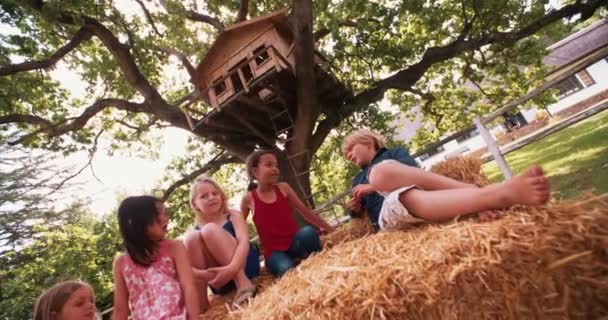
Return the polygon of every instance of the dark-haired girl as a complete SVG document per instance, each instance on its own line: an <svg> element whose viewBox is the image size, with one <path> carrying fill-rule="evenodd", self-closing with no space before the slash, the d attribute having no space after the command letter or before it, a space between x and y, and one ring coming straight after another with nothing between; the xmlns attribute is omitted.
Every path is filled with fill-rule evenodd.
<svg viewBox="0 0 608 320"><path fill-rule="evenodd" d="M128 319L130 309L130 318L134 320L143 319L197 319L199 315L198 299L195 289L192 271L184 244L180 241L165 239L169 220L163 202L152 196L127 197L119 206L118 213L119 228L124 241L126 252L115 259L113 272L115 285L113 319Z"/></svg>
<svg viewBox="0 0 608 320"><path fill-rule="evenodd" d="M257 184L246 194L241 203L241 210L245 219L252 210L253 218L263 249L263 253L268 270L275 276L280 276L295 266L293 258L303 258L314 252L322 250L318 232L329 232L334 229L322 218L301 201L289 184L277 181L280 173L277 157L273 150L260 150L251 154L247 161L247 171L251 179L257 180ZM292 215L292 208L296 209L306 221L318 229L309 226L299 227Z"/></svg>

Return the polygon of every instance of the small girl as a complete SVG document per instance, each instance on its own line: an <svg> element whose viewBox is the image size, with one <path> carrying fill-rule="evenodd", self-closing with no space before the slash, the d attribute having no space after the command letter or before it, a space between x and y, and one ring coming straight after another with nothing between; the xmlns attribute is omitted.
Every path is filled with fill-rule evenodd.
<svg viewBox="0 0 608 320"><path fill-rule="evenodd" d="M233 305L240 305L247 302L256 292L256 287L251 280L259 274L259 251L250 245L247 225L240 212L228 209L227 204L227 197L219 185L210 178L202 175L196 178L191 188L190 203L196 214L196 223L195 230L189 231L184 238L186 246L193 268L194 276L198 283L200 304L204 307L208 305L206 290L207 283L214 294L224 294L236 289Z"/></svg>
<svg viewBox="0 0 608 320"><path fill-rule="evenodd" d="M190 264L185 247L181 241L171 240L166 239L169 218L163 203L160 199L150 196L127 197L120 205L118 211L118 217L119 227L127 252L120 255L115 259L113 271L115 287L113 319L128 319L130 310L130 318L134 320L145 319L162 319L166 320L189 319L197 319L199 315L199 308Z"/></svg>
<svg viewBox="0 0 608 320"><path fill-rule="evenodd" d="M80 281L66 281L57 284L43 292L36 301L33 312L33 320L93 320L98 318L95 306L95 295L90 285Z"/></svg>
<svg viewBox="0 0 608 320"><path fill-rule="evenodd" d="M242 198L241 209L246 219L250 211L253 211L253 218L262 246L267 268L273 275L279 277L294 266L293 258L305 258L313 252L322 250L318 232L312 226L306 226L299 228L292 214L292 207L299 211L305 220L316 227L322 232L329 232L334 229L324 220L300 200L292 188L286 183L279 183L278 178L280 174L277 155L271 150L259 150L252 153L247 159L247 171L250 178L257 181L257 185Z"/></svg>

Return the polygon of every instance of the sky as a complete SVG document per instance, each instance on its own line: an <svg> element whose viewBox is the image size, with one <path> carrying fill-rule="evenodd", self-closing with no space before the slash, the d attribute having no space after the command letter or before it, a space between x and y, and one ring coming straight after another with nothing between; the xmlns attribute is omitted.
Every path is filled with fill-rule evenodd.
<svg viewBox="0 0 608 320"><path fill-rule="evenodd" d="M93 213L99 216L109 213L118 206L117 196L140 194L147 192L159 182L171 160L178 156L183 155L189 134L183 130L174 128L161 129L161 135L164 141L161 146L158 159L144 159L122 154L108 156L106 150L100 149L93 159L93 166L95 177L88 168L75 180L83 184L80 188L84 191L80 196L90 198L91 202L90 208ZM85 85L77 73L71 70L64 64L59 62L52 73L52 77L60 82L63 87L71 92L73 97L83 97ZM141 10L135 1L129 0L118 0L113 3L124 13L128 15L136 15L141 14ZM83 152L67 158L65 165L73 165L77 168L82 167L88 160L88 153ZM179 78L180 74L174 72L170 76ZM174 70L179 67L171 66L166 70Z"/></svg>
<svg viewBox="0 0 608 320"><path fill-rule="evenodd" d="M82 196L88 196L91 200L91 210L98 216L111 212L117 205L117 196L128 194L139 194L149 191L162 177L166 167L174 157L183 155L189 134L183 130L175 128L164 128L161 134L164 141L160 149L158 159L144 159L128 155L120 154L109 156L102 146L93 159L94 176L88 168L77 178L78 182L84 183ZM85 85L76 73L68 69L65 64L59 63L51 76L60 81L61 85L76 97L83 97ZM88 161L88 153L82 152L66 159L63 164L70 165L80 168ZM95 177L99 178L99 182Z"/></svg>

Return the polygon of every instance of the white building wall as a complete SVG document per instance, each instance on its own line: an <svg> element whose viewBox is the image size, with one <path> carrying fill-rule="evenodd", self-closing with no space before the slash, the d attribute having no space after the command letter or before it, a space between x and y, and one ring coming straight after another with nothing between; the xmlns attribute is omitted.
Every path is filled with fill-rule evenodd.
<svg viewBox="0 0 608 320"><path fill-rule="evenodd" d="M552 113L556 113L590 97L598 93L608 89L608 62L605 58L588 67L586 70L596 83L584 88L560 100L553 104L548 106L548 110ZM521 110L521 112L527 121L532 123L536 118L536 108L532 108L527 110Z"/></svg>
<svg viewBox="0 0 608 320"><path fill-rule="evenodd" d="M443 145L444 151L436 154L422 161L418 158L416 159L420 164L422 168L428 169L434 164L458 155L465 155L480 149L486 147L486 143L479 134L459 143L455 139ZM498 134L504 132L503 126L496 126L489 130L494 140Z"/></svg>
<svg viewBox="0 0 608 320"><path fill-rule="evenodd" d="M551 105L548 108L551 113L555 113L607 89L608 89L608 62L605 58L586 68L586 70L596 83L570 95ZM454 156L461 154L465 155L471 152L476 151L487 146L479 134L460 143L455 140L453 140L443 145L444 150L422 161L418 157L416 160L420 163L422 168L429 168L434 164ZM414 121L410 121L401 119L392 125L396 126L400 125L402 129L398 131L398 137L409 142L420 125L420 117ZM528 122L533 122L536 118L536 109L532 108L528 110L520 110ZM495 139L497 134L504 131L503 126L498 126L491 129L490 132Z"/></svg>
<svg viewBox="0 0 608 320"><path fill-rule="evenodd" d="M605 58L586 68L586 70L596 83L570 95L551 105L548 108L551 113L556 113L570 106L594 95L608 88L608 63Z"/></svg>

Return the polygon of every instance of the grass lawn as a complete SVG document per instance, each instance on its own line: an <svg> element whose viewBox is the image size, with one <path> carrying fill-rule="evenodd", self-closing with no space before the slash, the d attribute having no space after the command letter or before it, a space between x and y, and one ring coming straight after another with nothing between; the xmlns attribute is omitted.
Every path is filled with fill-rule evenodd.
<svg viewBox="0 0 608 320"><path fill-rule="evenodd" d="M516 175L532 164L540 164L549 178L554 198L574 198L582 191L593 190L597 193L608 193L608 111L604 111L577 124L546 137L542 140L535 142L507 155L505 159ZM483 172L493 181L499 181L503 178L496 163L492 161L484 165Z"/></svg>

